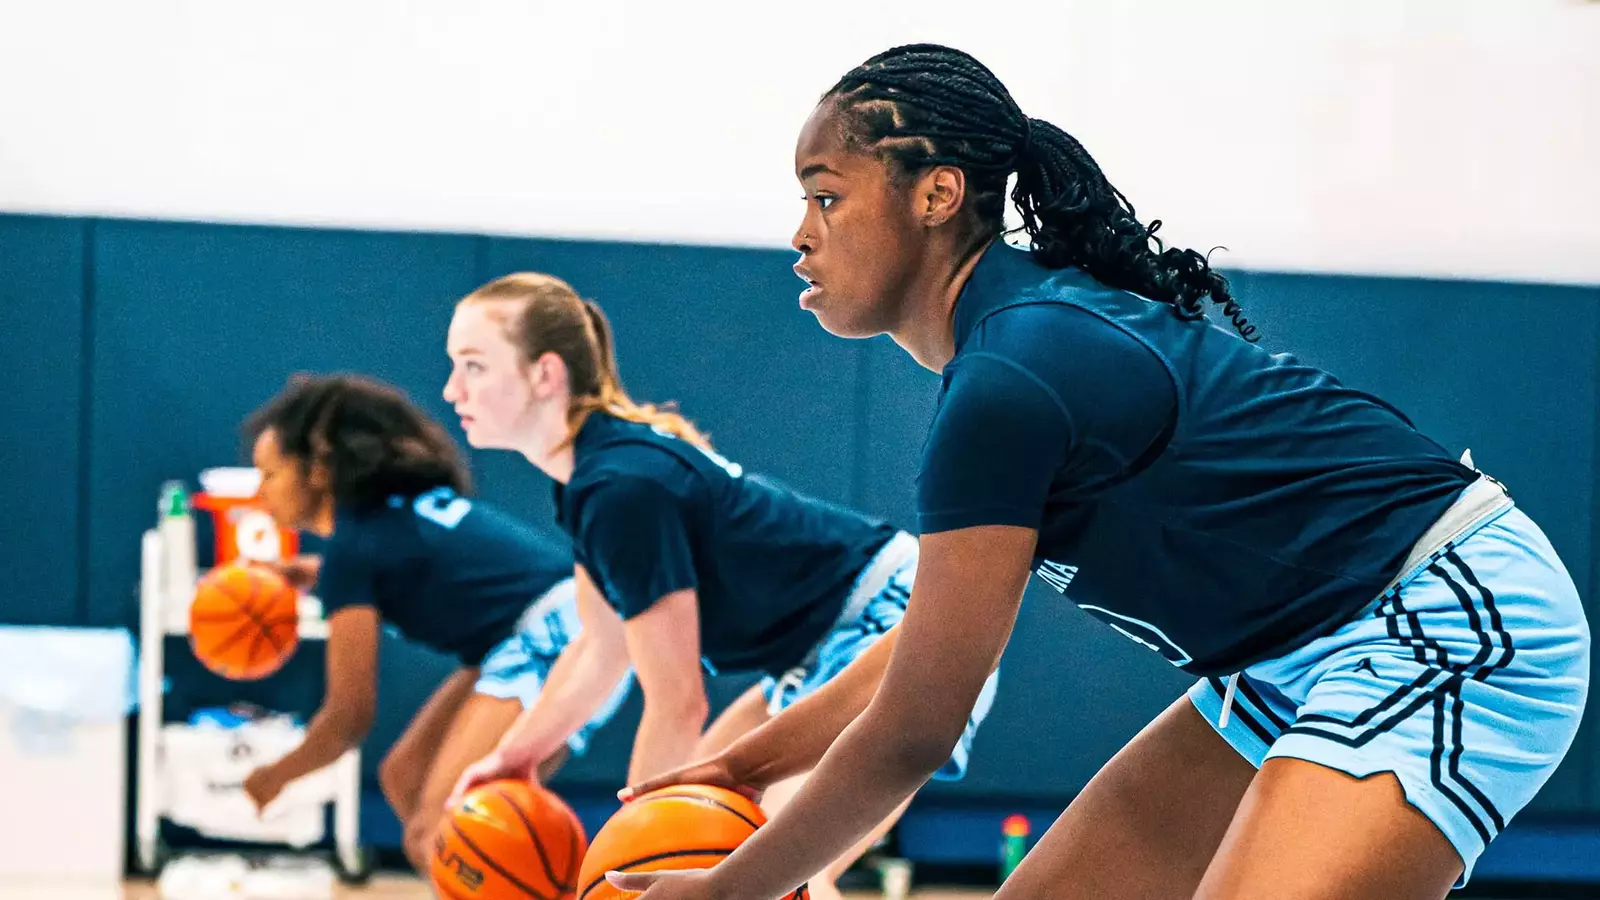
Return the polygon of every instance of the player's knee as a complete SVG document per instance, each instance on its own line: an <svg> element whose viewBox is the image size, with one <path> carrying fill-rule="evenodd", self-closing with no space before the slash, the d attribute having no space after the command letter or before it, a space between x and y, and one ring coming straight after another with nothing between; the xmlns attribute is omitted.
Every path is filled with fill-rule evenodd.
<svg viewBox="0 0 1600 900"><path fill-rule="evenodd" d="M409 806L417 787L417 779L413 767L406 765L404 760L398 759L393 753L381 760L377 773L380 790L390 805L398 811L403 811Z"/></svg>
<svg viewBox="0 0 1600 900"><path fill-rule="evenodd" d="M536 776L541 785L547 785L550 780L560 769L570 757L570 748L564 745L538 765Z"/></svg>
<svg viewBox="0 0 1600 900"><path fill-rule="evenodd" d="M432 854L437 831L437 817L431 817L418 814L411 817L405 824L403 839L403 849L407 858L420 871L425 871Z"/></svg>

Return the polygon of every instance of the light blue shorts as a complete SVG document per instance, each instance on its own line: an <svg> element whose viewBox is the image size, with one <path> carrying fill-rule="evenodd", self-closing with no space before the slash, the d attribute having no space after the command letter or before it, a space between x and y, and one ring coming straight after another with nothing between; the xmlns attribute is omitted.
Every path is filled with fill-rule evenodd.
<svg viewBox="0 0 1600 900"><path fill-rule="evenodd" d="M1507 505L1470 526L1412 566L1395 585L1341 629L1284 656L1248 667L1239 677L1223 737L1256 767L1272 756L1307 760L1359 778L1381 772L1395 773L1409 801L1441 830L1465 862L1457 887L1465 885L1482 850L1534 796L1562 760L1578 729L1589 681L1590 632L1573 581L1541 530L1521 511ZM1228 681L1206 678L1188 691L1194 706L1217 727Z"/></svg>
<svg viewBox="0 0 1600 900"><path fill-rule="evenodd" d="M553 666L561 653L582 630L576 607L576 589L574 580L569 578L560 582L535 601L519 620L516 632L496 646L484 657L475 689L477 693L505 699L518 699L526 710L536 701ZM604 704L582 728L568 738L567 743L574 754L583 754L593 732L612 718L623 703L632 685L633 677L631 669L614 688Z"/></svg>
<svg viewBox="0 0 1600 900"><path fill-rule="evenodd" d="M820 689L903 619L910 597L918 560L918 541L903 531L888 543L862 571L838 620L805 661L779 678L767 677L760 683L773 715ZM959 781L966 772L972 744L978 729L992 706L998 683L998 669L987 679L952 757L932 776L938 780Z"/></svg>

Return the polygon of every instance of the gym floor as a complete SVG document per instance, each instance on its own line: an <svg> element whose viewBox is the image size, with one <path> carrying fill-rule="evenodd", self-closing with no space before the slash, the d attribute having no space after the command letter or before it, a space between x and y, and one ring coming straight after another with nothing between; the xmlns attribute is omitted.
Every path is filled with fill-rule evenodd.
<svg viewBox="0 0 1600 900"><path fill-rule="evenodd" d="M341 900L434 900L431 892L423 882L415 878L395 876L375 876L369 884L362 888L341 888L334 896ZM107 897L103 900L159 900L159 894L151 882L128 882L120 898ZM990 896L983 891L960 890L956 891L916 891L914 896L928 900L976 900ZM876 893L851 893L852 897L874 897Z"/></svg>
<svg viewBox="0 0 1600 900"><path fill-rule="evenodd" d="M335 894L336 900L433 900L431 892L423 882L415 878L391 875L379 875L363 888L340 888ZM129 881L120 896L82 896L75 894L51 894L52 900L160 900L153 882ZM984 900L992 895L988 892L973 888L939 889L914 890L913 896L922 900ZM852 898L880 897L877 892L857 891L846 893ZM1517 900L1555 900L1553 895L1521 895ZM0 890L0 900L11 900L11 896ZM37 894L30 896L29 900L37 900ZM1572 898L1578 894L1564 894Z"/></svg>

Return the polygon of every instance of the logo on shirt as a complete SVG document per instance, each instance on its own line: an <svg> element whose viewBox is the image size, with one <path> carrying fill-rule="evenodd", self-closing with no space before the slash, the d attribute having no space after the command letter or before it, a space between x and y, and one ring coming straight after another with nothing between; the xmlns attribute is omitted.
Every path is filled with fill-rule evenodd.
<svg viewBox="0 0 1600 900"><path fill-rule="evenodd" d="M1052 561L1045 560L1035 569L1035 574L1048 585L1064 595L1067 588L1077 573L1078 567Z"/></svg>
<svg viewBox="0 0 1600 900"><path fill-rule="evenodd" d="M1096 606L1078 603L1079 607L1135 642L1156 652L1173 665L1180 667L1192 661L1192 657L1168 637L1161 629L1150 623Z"/></svg>
<svg viewBox="0 0 1600 900"><path fill-rule="evenodd" d="M1191 662L1192 657L1167 636L1161 629L1151 623L1097 606L1082 603L1076 605L1131 640L1156 652L1173 665L1181 667ZM1037 565L1035 573L1040 579L1063 595L1078 573L1077 566L1046 560Z"/></svg>
<svg viewBox="0 0 1600 900"><path fill-rule="evenodd" d="M707 458L731 477L738 480L745 472L741 465L730 460L709 447L695 447ZM674 440L680 440L678 436L657 425L651 428L658 436Z"/></svg>

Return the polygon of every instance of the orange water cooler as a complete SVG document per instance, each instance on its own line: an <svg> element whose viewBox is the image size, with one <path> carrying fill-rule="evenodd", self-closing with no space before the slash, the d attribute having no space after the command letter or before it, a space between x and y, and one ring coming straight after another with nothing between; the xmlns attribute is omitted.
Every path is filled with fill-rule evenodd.
<svg viewBox="0 0 1600 900"><path fill-rule="evenodd" d="M257 501L259 474L253 479L243 477L249 469L211 470L203 474L202 482L208 489L192 496L193 507L210 512L214 535L214 566L220 566L236 560L275 562L289 560L298 553L299 541L297 531L281 527ZM218 472L225 472L236 477L220 476Z"/></svg>

